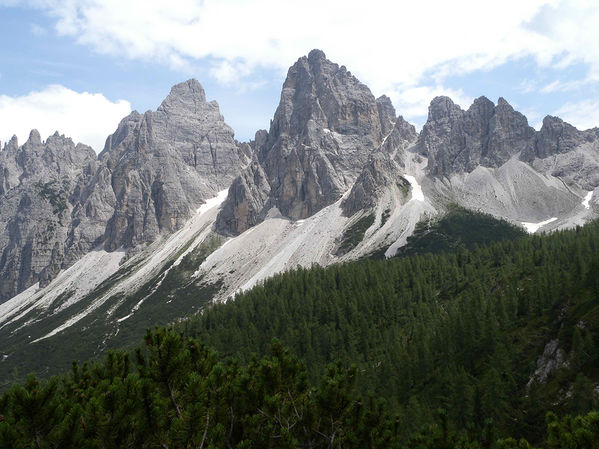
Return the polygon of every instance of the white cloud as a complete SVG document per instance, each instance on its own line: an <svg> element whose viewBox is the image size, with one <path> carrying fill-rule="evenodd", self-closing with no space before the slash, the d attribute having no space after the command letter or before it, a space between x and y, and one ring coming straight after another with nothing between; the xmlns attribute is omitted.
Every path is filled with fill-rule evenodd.
<svg viewBox="0 0 599 449"><path fill-rule="evenodd" d="M284 0L144 0L24 0L29 6L42 9L52 18L55 30L103 54L158 62L179 69L208 60L210 75L225 85L242 86L259 68L275 68L283 73L297 58L313 48L322 48L331 60L343 63L378 94L390 93L400 112L409 118L423 112L423 94L447 91L441 87L448 76L490 69L519 58L532 57L541 68L559 68L582 63L588 68L587 79L599 80L599 3L595 0L504 0L497 2L474 0L398 0L394 2L381 0L304 0L300 1ZM520 88L524 91L543 87L531 80ZM15 4L15 0L0 0L0 4ZM550 91L563 85L547 86Z"/></svg>
<svg viewBox="0 0 599 449"><path fill-rule="evenodd" d="M7 141L16 134L21 144L28 138L30 130L34 128L38 129L43 139L57 131L70 137L76 142L80 142L90 145L98 152L102 150L107 136L115 130L119 121L131 111L130 103L121 99L113 103L102 95L85 92L80 93L59 85L51 85L43 90L31 92L25 96L12 97L5 95L0 95L0 138L3 143Z"/></svg>
<svg viewBox="0 0 599 449"><path fill-rule="evenodd" d="M209 72L210 75L223 85L234 85L239 83L239 81L252 73L252 68L246 63L242 61L236 61L222 60L213 65Z"/></svg>
<svg viewBox="0 0 599 449"><path fill-rule="evenodd" d="M521 81L519 87L518 85L517 91L518 91L525 94L534 92L538 90L538 81L533 79L528 79L528 78Z"/></svg>
<svg viewBox="0 0 599 449"><path fill-rule="evenodd" d="M448 96L463 109L467 109L471 104L474 99L468 96L461 90L449 89L438 85L436 86L423 86L400 88L396 91L393 91L389 94L399 114L408 117L419 125L423 124L426 119L428 112L428 107L432 99L437 96Z"/></svg>
<svg viewBox="0 0 599 449"><path fill-rule="evenodd" d="M571 102L567 103L554 112L553 115L558 116L567 122L582 130L597 127L599 127L599 99L588 99L578 102Z"/></svg>
<svg viewBox="0 0 599 449"><path fill-rule="evenodd" d="M92 47L98 52L162 62L171 65L180 65L180 59L212 57L239 68L241 61L251 68L259 66L277 67L284 71L298 56L313 48L322 48L334 60L342 61L377 90L396 84L416 85L424 73L434 69L439 77L454 73L465 73L498 65L513 57L538 54L540 60L551 60L551 38L526 26L550 0L505 0L501 2L481 2L477 0L456 0L402 1L372 0L366 4L361 0L304 0L300 2L280 0L213 0L143 1L143 8L136 0L28 0L29 4L47 10L55 20L55 28L60 34L72 36L81 43ZM242 76L246 74L243 68L237 75Z"/></svg>

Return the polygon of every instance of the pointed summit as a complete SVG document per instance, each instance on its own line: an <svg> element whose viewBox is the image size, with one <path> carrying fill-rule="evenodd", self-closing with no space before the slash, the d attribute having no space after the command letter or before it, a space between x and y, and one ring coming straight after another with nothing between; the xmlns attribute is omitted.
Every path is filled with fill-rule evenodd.
<svg viewBox="0 0 599 449"><path fill-rule="evenodd" d="M192 78L184 82L174 85L171 89L169 94L162 103L158 109L158 110L165 109L170 109L182 107L187 109L194 108L197 103L205 103L206 99L205 92L201 84L197 80Z"/></svg>
<svg viewBox="0 0 599 449"><path fill-rule="evenodd" d="M205 92L201 84L195 79L193 78L175 85L171 89L169 96L183 96L192 95L198 98L199 100L204 101L206 100L205 96Z"/></svg>
<svg viewBox="0 0 599 449"><path fill-rule="evenodd" d="M558 117L548 115L543 119L543 123L537 137L536 148L536 156L540 158L545 158L556 154L569 152L577 146L581 144L584 139L584 132L577 129L573 126Z"/></svg>
<svg viewBox="0 0 599 449"><path fill-rule="evenodd" d="M322 50L318 49L314 49L310 51L308 55L308 59L311 61L326 60L326 56L324 52Z"/></svg>
<svg viewBox="0 0 599 449"><path fill-rule="evenodd" d="M270 209L274 207L282 214L292 219L306 218L338 200L355 181L372 151L378 148L384 137L381 122L381 114L385 116L385 130L392 129L391 118L394 114L392 105L384 99L378 103L368 87L362 83L344 67L330 61L321 50L312 50L309 54L298 59L289 70L282 89L280 102L264 140L258 147L257 166L249 168L234 184L217 222L218 229L225 234L236 234L262 221Z"/></svg>
<svg viewBox="0 0 599 449"><path fill-rule="evenodd" d="M428 119L427 123L433 121L437 121L451 116L455 116L464 113L460 106L456 105L450 97L444 96L436 96L431 102L428 109Z"/></svg>
<svg viewBox="0 0 599 449"><path fill-rule="evenodd" d="M503 97L499 97L498 99L497 106L499 107L503 107L507 106L511 107L511 106Z"/></svg>
<svg viewBox="0 0 599 449"><path fill-rule="evenodd" d="M16 135L13 135L9 141L5 144L4 150L8 151L13 150L11 151L15 151L19 148L18 139Z"/></svg>
<svg viewBox="0 0 599 449"><path fill-rule="evenodd" d="M42 144L41 139L40 132L36 129L31 129L27 143L30 145L40 146Z"/></svg>
<svg viewBox="0 0 599 449"><path fill-rule="evenodd" d="M104 246L111 251L119 247L131 247L153 240L162 232L170 232L180 228L206 199L214 197L220 191L227 188L248 162L249 152L235 141L233 131L225 122L215 101L206 102L205 91L197 80L191 79L172 87L169 94L156 111L147 111L143 115L133 112L122 120L114 134L108 138L100 158L112 172L112 183L115 200L114 212L107 225ZM138 198L148 198L142 202Z"/></svg>

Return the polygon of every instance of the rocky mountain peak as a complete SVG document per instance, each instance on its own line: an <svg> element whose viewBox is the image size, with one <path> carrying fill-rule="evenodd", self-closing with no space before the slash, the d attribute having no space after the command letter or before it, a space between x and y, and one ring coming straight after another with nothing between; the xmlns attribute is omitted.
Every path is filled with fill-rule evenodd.
<svg viewBox="0 0 599 449"><path fill-rule="evenodd" d="M111 182L116 200L115 209L106 229L105 248L113 250L121 246L131 247L154 240L161 232L171 232L179 228L206 199L216 196L217 192L228 187L236 176L249 161L248 146L241 146L235 141L233 131L225 122L215 101L207 102L203 88L197 80L193 79L173 86L170 93L156 111L148 111L142 115L134 112L122 120L114 134L107 139L105 148L100 157L103 162L111 171Z"/></svg>
<svg viewBox="0 0 599 449"><path fill-rule="evenodd" d="M498 99L497 106L500 107L506 107L506 106L511 108L511 106L503 97L499 97Z"/></svg>
<svg viewBox="0 0 599 449"><path fill-rule="evenodd" d="M8 298L39 281L42 286L51 281L63 267L63 263L72 249L68 241L68 235L72 228L71 213L79 195L79 188L87 176L86 171L96 163L96 154L91 148L83 144L75 145L71 139L56 133L42 142L38 130L32 130L28 140L20 147L0 152L0 302ZM9 145L16 146L18 142L14 138ZM84 250L89 251L92 247L86 246Z"/></svg>
<svg viewBox="0 0 599 449"><path fill-rule="evenodd" d="M198 81L192 79L174 86L157 110L140 114L134 111L122 120L113 134L107 138L104 150L98 157L90 147L82 144L75 145L71 139L57 132L42 142L39 133L33 130L25 144L19 147L15 137L0 154L0 270L0 302L38 281L42 286L51 281L60 270L69 266L80 257L100 244L110 251L120 247L131 248L154 240L163 232L178 230L204 202L229 186L251 158L251 147L235 142L233 131L224 121L216 102L207 102L203 88Z"/></svg>
<svg viewBox="0 0 599 449"><path fill-rule="evenodd" d="M289 70L283 86L280 104L275 113L271 127L271 144L282 134L296 136L304 134L310 120L319 126L342 134L367 133L376 138L380 132L379 120L372 122L371 117L378 115L376 101L370 90L342 66L329 61L321 50L313 50L308 57L301 57Z"/></svg>
<svg viewBox="0 0 599 449"><path fill-rule="evenodd" d="M351 187L367 160L370 153L379 146L384 137L381 122L385 122L385 129L391 130L392 105L383 98L378 104L370 90L345 68L328 60L322 51L314 50L302 57L289 69L282 91L279 105L274 115L268 135L256 136L257 162L261 167L250 167L234 184L217 222L220 232L235 234L264 219L269 209L276 207L283 215L293 219L300 219L310 216L339 199L344 192Z"/></svg>
<svg viewBox="0 0 599 449"><path fill-rule="evenodd" d="M120 121L115 132L107 137L103 151L99 155L99 159L106 159L110 169L113 169L108 153L113 149L119 148L124 139L132 135L143 117L140 113L135 110Z"/></svg>
<svg viewBox="0 0 599 449"><path fill-rule="evenodd" d="M467 112L480 118L481 122L488 121L495 112L495 104L485 96L482 96L475 99L470 107Z"/></svg>
<svg viewBox="0 0 599 449"><path fill-rule="evenodd" d="M536 153L537 157L544 158L555 154L568 152L580 144L583 139L584 132L580 131L573 126L565 122L558 117L548 115L543 119L543 123L540 131L537 137Z"/></svg>
<svg viewBox="0 0 599 449"><path fill-rule="evenodd" d="M29 137L27 141L28 144L34 146L41 146L42 144L41 137L39 131L36 129L32 129L30 132Z"/></svg>
<svg viewBox="0 0 599 449"><path fill-rule="evenodd" d="M206 101L205 91L199 82L195 79L189 79L187 81L177 84L172 87L168 96L163 101L158 110L162 110L169 111L173 110L177 111L181 109L194 111L197 107L199 103L205 103Z"/></svg>
<svg viewBox="0 0 599 449"><path fill-rule="evenodd" d="M450 97L444 96L436 96L431 102L428 109L428 118L427 122L434 122L447 119L451 117L458 116L463 113L462 109L457 105L456 105Z"/></svg>
<svg viewBox="0 0 599 449"><path fill-rule="evenodd" d="M418 136L415 126L407 121L400 114L396 119L392 134L389 136L390 138L396 135L398 139L406 144L410 144L414 142ZM399 144L395 143L396 147Z"/></svg>
<svg viewBox="0 0 599 449"><path fill-rule="evenodd" d="M459 172L470 172L479 165L490 167L498 167L514 155L520 153L525 154L533 148L535 132L523 115L513 109L503 98L499 99L497 105L485 97L480 97L475 100L468 110L464 111L448 97L435 97L429 107L429 117L420 135L418 144L420 152L429 158L429 173L434 176L446 176Z"/></svg>
<svg viewBox="0 0 599 449"><path fill-rule="evenodd" d="M318 49L312 49L308 54L308 60L313 61L311 62L327 61L325 53L322 50Z"/></svg>
<svg viewBox="0 0 599 449"><path fill-rule="evenodd" d="M18 143L18 139L16 135L13 135L9 141L5 143L3 150L4 151L9 151L13 152L17 150L19 146Z"/></svg>

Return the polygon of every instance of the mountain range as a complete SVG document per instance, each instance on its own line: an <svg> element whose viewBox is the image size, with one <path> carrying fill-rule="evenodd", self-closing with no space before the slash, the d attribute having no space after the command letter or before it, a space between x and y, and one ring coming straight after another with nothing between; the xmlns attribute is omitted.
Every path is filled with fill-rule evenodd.
<svg viewBox="0 0 599 449"><path fill-rule="evenodd" d="M446 96L432 99L427 120L420 133L396 112L388 96L377 97L345 67L329 61L321 50L313 50L290 67L269 130L258 130L252 142L238 143L214 101L208 102L201 84L193 79L174 86L157 110L124 117L100 154L57 133L43 141L35 129L22 146L13 136L0 153L0 378L17 369L52 373L74 358L87 358L135 339L148 327L170 323L195 313L211 301L223 301L281 271L314 264L328 265L378 254L393 257L423 221L440 219L456 206L483 212L524 228L530 233L575 227L599 216L599 128L581 131L557 117L546 116L539 132L530 126L526 118L501 97L496 103L481 96L465 111Z"/></svg>

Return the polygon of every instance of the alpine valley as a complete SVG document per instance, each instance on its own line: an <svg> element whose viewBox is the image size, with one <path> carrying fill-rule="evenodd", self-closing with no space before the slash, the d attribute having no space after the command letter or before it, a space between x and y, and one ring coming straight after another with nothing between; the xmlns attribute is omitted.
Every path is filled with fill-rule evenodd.
<svg viewBox="0 0 599 449"><path fill-rule="evenodd" d="M258 130L250 143L238 143L214 101L207 102L202 86L194 78L175 86L156 111L134 112L123 118L99 155L85 145L57 133L43 140L35 129L23 145L14 136L0 151L0 377L4 387L33 370L43 377L65 371L74 359L89 360L111 349L136 345L148 327L170 325L253 288L276 274L301 267L327 266L368 258L390 258L414 252L417 244L446 220L465 220L466 232L454 242L457 249L478 232L472 223L486 223L488 232L478 244L501 238L506 231L517 236L577 228L599 216L599 129L579 130L557 117L546 116L539 132L530 126L526 118L501 97L495 102L481 96L465 111L448 97L436 97L430 102L428 118L420 133L396 112L388 96L377 97L346 68L328 60L321 50L313 50L290 67L269 130ZM553 359L560 350L548 338L535 356Z"/></svg>

